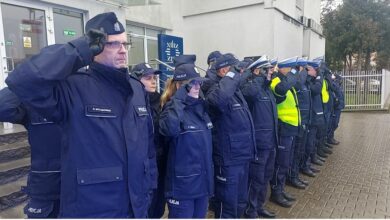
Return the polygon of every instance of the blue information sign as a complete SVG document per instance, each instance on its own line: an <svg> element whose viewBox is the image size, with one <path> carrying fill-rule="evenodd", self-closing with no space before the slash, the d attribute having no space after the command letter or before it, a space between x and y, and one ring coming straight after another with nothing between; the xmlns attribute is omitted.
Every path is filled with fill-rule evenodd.
<svg viewBox="0 0 390 220"><path fill-rule="evenodd" d="M160 60L172 66L173 66L173 58L175 57L183 54L183 38L169 35L162 34L158 34L158 49L159 53L158 54L159 60ZM161 90L163 90L165 85L166 80L170 77L172 77L173 73L170 69L165 66L161 64L160 63L159 68L162 72L160 76L160 86Z"/></svg>

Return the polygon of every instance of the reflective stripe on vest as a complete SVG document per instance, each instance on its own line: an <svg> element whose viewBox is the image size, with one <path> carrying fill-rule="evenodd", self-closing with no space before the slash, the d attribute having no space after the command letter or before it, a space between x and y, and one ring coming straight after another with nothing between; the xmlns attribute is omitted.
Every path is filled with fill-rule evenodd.
<svg viewBox="0 0 390 220"><path fill-rule="evenodd" d="M294 88L291 89L287 91L285 100L278 104L277 105L278 118L283 122L294 126L298 126L300 123L300 118L298 106L298 101L295 90ZM275 77L272 81L271 84L271 88L273 92L276 96L282 97L284 97L276 93L275 89L276 87L281 81L279 77Z"/></svg>
<svg viewBox="0 0 390 220"><path fill-rule="evenodd" d="M324 103L328 103L329 99L329 95L327 81L325 80L323 80L323 84L321 93L322 95L322 102Z"/></svg>

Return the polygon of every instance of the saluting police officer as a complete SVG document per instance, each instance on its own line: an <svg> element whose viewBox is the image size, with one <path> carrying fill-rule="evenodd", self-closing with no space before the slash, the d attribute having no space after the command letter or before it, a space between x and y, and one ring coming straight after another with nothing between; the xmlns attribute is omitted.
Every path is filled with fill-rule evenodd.
<svg viewBox="0 0 390 220"><path fill-rule="evenodd" d="M195 60L195 55L192 60L179 58L175 60L175 67L173 79L169 79L161 100L163 108L159 121L161 134L167 138L169 144L165 193L169 210L168 218L205 218L207 213L208 201L209 197L213 194L213 183L212 140L211 132L212 126L211 121L206 111L204 97L200 90L201 84L205 79L200 77L199 73L194 64Z"/></svg>
<svg viewBox="0 0 390 220"><path fill-rule="evenodd" d="M61 171L60 166L60 155L62 140L62 130L58 124L54 123L50 120L41 116L31 108L20 102L19 98L6 87L0 91L0 121L24 125L28 133L28 139L31 149L31 168L28 176L26 192L30 199L24 208L24 212L28 218L57 218L59 212L60 200Z"/></svg>
<svg viewBox="0 0 390 220"><path fill-rule="evenodd" d="M311 116L308 131L306 144L305 151L305 156L301 165L301 172L305 175L310 177L314 177L317 175L313 172L313 168L312 164L322 166L323 162L319 160L317 153L316 138L321 130L325 123L325 118L324 113L321 93L323 84L323 78L320 73L319 66L319 62L313 61L307 61L307 71L308 75L306 80L311 96L311 106L310 110L311 112Z"/></svg>
<svg viewBox="0 0 390 220"><path fill-rule="evenodd" d="M301 118L301 124L299 128L299 132L296 138L295 142L295 146L291 163L291 168L289 174L288 172L287 184L299 189L305 189L308 184L308 182L304 180L299 177L299 170L300 164L304 157L308 129L307 127L310 121L310 108L311 104L310 91L307 86L306 77L307 79L307 72L305 68L307 64L307 60L303 58L298 58L296 70L299 72L295 75L297 78L297 82L294 87L297 93L297 97L299 105L299 109Z"/></svg>
<svg viewBox="0 0 390 220"><path fill-rule="evenodd" d="M300 125L300 116L297 97L296 96L296 92L293 86L296 84L296 77L293 75L297 72L291 69L297 65L297 57L291 58L279 62L277 66L278 68L278 72L272 80L271 87L276 99L279 123L279 143L276 154L275 172L271 181L271 194L270 201L271 201L283 207L292 207L292 202L296 200L293 196L288 193L284 190L287 173L290 168L291 155L291 151L294 151L294 140L298 133L298 128Z"/></svg>
<svg viewBox="0 0 390 220"><path fill-rule="evenodd" d="M254 122L257 152L255 160L250 163L249 180L249 193L248 206L245 212L245 217L250 218L262 217L269 218L274 218L276 214L264 208L268 186L273 174L275 162L275 157L278 140L277 131L278 127L277 126L278 119L275 98L270 88L271 78L272 73L269 69L271 66L266 56L262 56L247 68L251 71L243 74L249 75L243 77L244 79L241 83L241 90L248 104Z"/></svg>
<svg viewBox="0 0 390 220"><path fill-rule="evenodd" d="M65 140L61 156L61 167L62 171L60 217L67 218L94 218L113 217L126 218L131 217L142 218L147 217L149 195L152 185L150 170L149 149L153 127L145 92L140 81L129 74L127 66L129 42L124 28L112 11L95 16L88 21L85 27L87 35L63 45L54 45L44 48L41 52L22 63L10 74L6 81L10 88L22 101L31 106L42 115L60 123L64 130ZM85 72L76 71L89 64L89 69Z"/></svg>
<svg viewBox="0 0 390 220"><path fill-rule="evenodd" d="M215 211L215 218L240 218L243 213L247 203L247 190L249 162L254 159L255 151L254 127L251 115L246 102L239 88L240 76L235 66L239 61L231 54L224 54L216 60L215 66L217 71L217 75L213 77L214 80L206 95L206 101L209 105L209 114L214 125L213 134L213 156L215 171L215 198L216 202Z"/></svg>

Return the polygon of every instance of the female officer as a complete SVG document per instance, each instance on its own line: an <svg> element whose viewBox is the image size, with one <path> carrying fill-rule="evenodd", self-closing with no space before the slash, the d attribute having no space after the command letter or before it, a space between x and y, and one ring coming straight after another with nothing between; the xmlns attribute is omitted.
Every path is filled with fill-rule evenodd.
<svg viewBox="0 0 390 220"><path fill-rule="evenodd" d="M260 217L271 218L275 217L275 213L269 211L263 207L266 197L268 184L272 177L274 168L277 143L277 125L278 119L275 98L270 88L271 77L272 73L269 69L271 66L266 56L262 56L248 67L250 72L244 74L249 75L241 84L241 90L247 102L252 115L255 127L255 132L257 152L256 159L250 163L249 176L249 195L248 206L245 212L246 218L253 218Z"/></svg>
<svg viewBox="0 0 390 220"><path fill-rule="evenodd" d="M163 216L165 209L164 186L166 167L167 154L166 151L166 145L158 131L158 119L160 112L160 93L157 92L157 75L162 72L158 70L154 70L148 63L141 63L136 65L135 65L131 72L131 74L140 80L144 86L147 93L150 105L151 112L153 120L154 130L154 146L150 148L149 156L151 163L151 169L155 172L151 172L153 181L152 186L153 191L152 194L151 203L148 212L148 218L160 218ZM158 170L158 179L153 175L157 175ZM157 163L153 163L155 158Z"/></svg>
<svg viewBox="0 0 390 220"><path fill-rule="evenodd" d="M161 113L159 122L160 128L160 133L166 137L169 144L167 167L167 173L165 179L165 196L167 199L169 211L169 218L205 218L207 211L208 199L213 193L212 143L211 134L212 125L208 114L206 113L204 101L200 94L200 87L203 80L199 74L192 60L192 61L176 66L173 79L169 80L161 100L163 108Z"/></svg>

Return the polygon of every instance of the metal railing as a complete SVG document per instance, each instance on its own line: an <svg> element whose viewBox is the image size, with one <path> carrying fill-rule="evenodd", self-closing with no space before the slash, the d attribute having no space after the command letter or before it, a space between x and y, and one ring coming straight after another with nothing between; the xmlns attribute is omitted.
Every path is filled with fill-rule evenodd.
<svg viewBox="0 0 390 220"><path fill-rule="evenodd" d="M385 106L385 102L390 92L390 84L389 79L390 81L389 71L383 70L379 71L352 71L338 72L343 78L343 86L345 97L345 110L376 110L387 109L387 106Z"/></svg>

